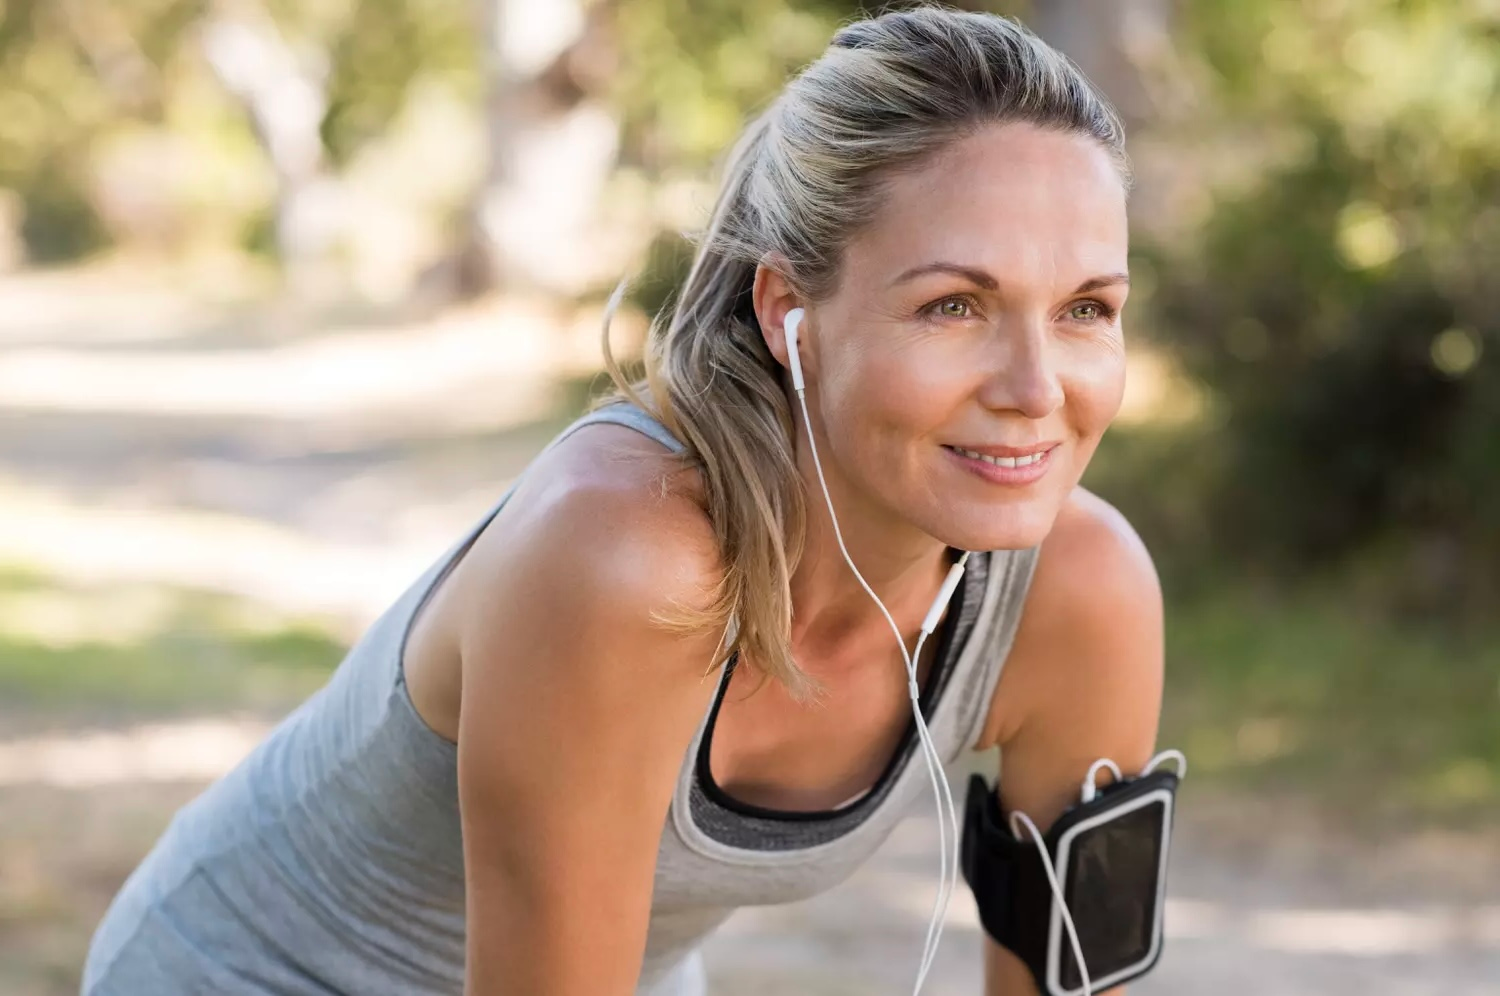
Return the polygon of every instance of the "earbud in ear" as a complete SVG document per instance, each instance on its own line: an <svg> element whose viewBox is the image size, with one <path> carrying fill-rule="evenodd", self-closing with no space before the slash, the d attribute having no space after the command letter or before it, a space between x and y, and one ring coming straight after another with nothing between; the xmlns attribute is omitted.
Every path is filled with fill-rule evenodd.
<svg viewBox="0 0 1500 996"><path fill-rule="evenodd" d="M798 307L788 311L784 321L785 336L794 390L801 391L805 388L798 347L798 335L805 313L804 308Z"/></svg>

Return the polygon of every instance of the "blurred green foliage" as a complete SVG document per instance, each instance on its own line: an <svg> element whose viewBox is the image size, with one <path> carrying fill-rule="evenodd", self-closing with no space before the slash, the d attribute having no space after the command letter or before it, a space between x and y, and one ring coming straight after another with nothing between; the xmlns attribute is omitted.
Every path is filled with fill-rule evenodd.
<svg viewBox="0 0 1500 996"><path fill-rule="evenodd" d="M217 86L203 56L201 30L214 8L208 0L8 0L0 5L0 188L17 194L23 213L20 233L30 259L41 264L77 259L108 245L111 234L100 214L99 154L119 138L152 135L159 153L188 144L194 196L227 211L223 164L260 160L247 115ZM477 5L449 0L267 0L264 7L294 50L326 78L326 109L321 128L327 160L336 167L346 164L364 143L379 138L400 110L413 82L438 79L478 102ZM258 210L246 223L265 224ZM258 236L249 231L242 241L256 243Z"/></svg>
<svg viewBox="0 0 1500 996"><path fill-rule="evenodd" d="M1158 336L1211 393L1216 430L1201 442L1210 468L1198 468L1203 551L1247 568L1289 573L1353 563L1386 574L1395 607L1421 611L1484 609L1500 589L1500 506L1490 498L1500 487L1500 321L1493 306L1500 234L1500 16L1477 0L1288 3L1198 0L1185 6L1183 41L1203 58L1208 100L1220 121L1192 124L1206 142L1251 162L1220 190L1199 236L1180 244L1151 246L1144 254L1158 278L1154 306Z"/></svg>
<svg viewBox="0 0 1500 996"><path fill-rule="evenodd" d="M826 0L792 4L782 0L651 0L620 5L617 42L631 57L623 62L615 90L630 156L654 171L702 170L717 161L742 128L746 118L772 98L792 72L819 55L837 24L855 14L860 5Z"/></svg>
<svg viewBox="0 0 1500 996"><path fill-rule="evenodd" d="M475 42L476 5L443 0L360 0L355 10L328 39L330 71L327 109L321 129L329 159L337 166L346 163L363 143L380 137L401 110L411 85L424 76L445 81L476 102L479 94L478 48ZM288 4L289 17L298 7Z"/></svg>
<svg viewBox="0 0 1500 996"><path fill-rule="evenodd" d="M191 24L201 13L201 0L126 0L106 6L71 0L9 0L0 6L0 187L17 193L25 210L21 233L34 260L45 262L74 258L102 246L107 238L89 199L89 154L96 139L125 117L158 122L164 117L173 65Z"/></svg>

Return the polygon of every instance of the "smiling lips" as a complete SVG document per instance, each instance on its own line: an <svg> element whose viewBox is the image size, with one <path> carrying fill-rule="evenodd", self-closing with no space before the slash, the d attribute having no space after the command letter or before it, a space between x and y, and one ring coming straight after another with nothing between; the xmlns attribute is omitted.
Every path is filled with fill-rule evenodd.
<svg viewBox="0 0 1500 996"><path fill-rule="evenodd" d="M1033 483L1044 475L1050 464L1050 454L1060 444L1053 442L1046 442L1024 447L985 447L981 450L950 445L943 448L953 454L964 468L993 483L1009 485L1021 485Z"/></svg>

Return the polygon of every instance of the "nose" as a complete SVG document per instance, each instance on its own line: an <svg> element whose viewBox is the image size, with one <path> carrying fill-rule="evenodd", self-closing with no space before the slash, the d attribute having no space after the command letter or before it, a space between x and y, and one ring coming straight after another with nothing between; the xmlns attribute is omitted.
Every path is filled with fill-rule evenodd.
<svg viewBox="0 0 1500 996"><path fill-rule="evenodd" d="M999 330L995 347L990 351L991 365L980 387L979 400L985 407L998 412L1016 412L1032 419L1041 419L1053 413L1064 404L1064 392L1051 342L1044 324L1039 321L1025 321Z"/></svg>

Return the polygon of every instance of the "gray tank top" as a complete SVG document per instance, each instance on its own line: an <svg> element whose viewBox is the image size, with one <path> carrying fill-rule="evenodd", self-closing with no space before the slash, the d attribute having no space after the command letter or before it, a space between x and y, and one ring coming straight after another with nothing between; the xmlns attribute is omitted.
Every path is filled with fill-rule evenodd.
<svg viewBox="0 0 1500 996"><path fill-rule="evenodd" d="M289 996L462 994L465 955L464 884L455 746L421 721L407 692L401 664L407 635L418 612L514 491L513 486L360 636L326 686L285 719L242 763L183 808L116 897L94 935L81 987L85 996L170 996L203 992ZM824 813L783 813L738 803L713 784L706 761L713 723L732 669L728 668L684 758L660 843L639 996L694 996L705 991L697 947L736 907L802 900L837 885L870 856L929 785L912 728L874 787L853 802ZM975 554L940 629L940 647L921 699L938 750L949 764L975 743L1015 631L1036 560L1034 549ZM590 413L563 430L549 446L585 425L606 422L630 426L678 452L683 445L641 409L622 402Z"/></svg>

